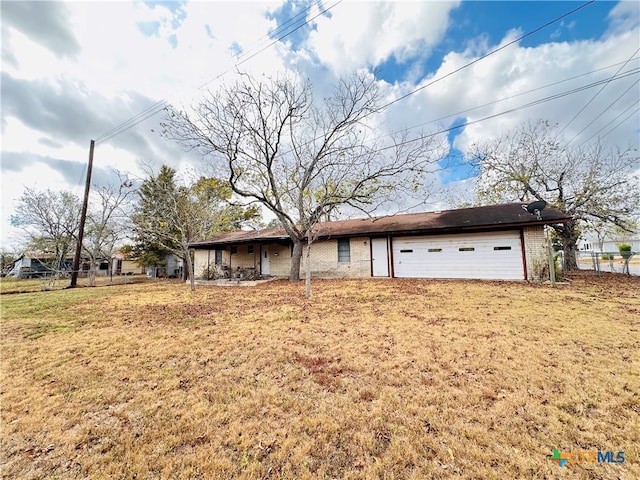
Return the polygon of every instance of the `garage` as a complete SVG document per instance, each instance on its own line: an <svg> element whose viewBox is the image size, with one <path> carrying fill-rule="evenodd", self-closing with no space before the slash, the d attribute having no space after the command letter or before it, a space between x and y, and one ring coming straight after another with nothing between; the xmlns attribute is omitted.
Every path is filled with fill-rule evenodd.
<svg viewBox="0 0 640 480"><path fill-rule="evenodd" d="M525 280L520 230L508 231L462 234L392 237L392 247L394 276L404 278L437 278Z"/></svg>

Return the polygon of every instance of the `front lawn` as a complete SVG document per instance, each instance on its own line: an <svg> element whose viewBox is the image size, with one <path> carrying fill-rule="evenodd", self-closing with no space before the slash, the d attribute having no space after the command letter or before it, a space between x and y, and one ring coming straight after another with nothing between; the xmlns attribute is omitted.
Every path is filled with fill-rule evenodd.
<svg viewBox="0 0 640 480"><path fill-rule="evenodd" d="M254 287L200 287L192 293L184 283L154 283L2 295L0 472L5 479L122 479L338 478L371 479L640 478L640 278L583 275L557 287L508 282L393 280L314 281L314 298L304 300L303 285L277 281ZM562 468L548 458L556 448L561 452L624 451L624 463L567 462Z"/></svg>

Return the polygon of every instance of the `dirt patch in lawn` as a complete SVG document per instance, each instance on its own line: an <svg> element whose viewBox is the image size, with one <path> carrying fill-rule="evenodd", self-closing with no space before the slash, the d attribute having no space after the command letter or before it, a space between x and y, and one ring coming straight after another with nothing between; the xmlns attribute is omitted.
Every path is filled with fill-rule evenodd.
<svg viewBox="0 0 640 480"><path fill-rule="evenodd" d="M555 288L527 283L388 279L315 281L313 299L304 300L303 285L279 281L253 287L200 287L193 293L183 284L151 284L19 294L2 297L2 367L0 464L3 478L185 478L218 479L241 478L385 478L394 479L447 478L640 478L640 278L610 275L598 277L583 275ZM562 452L624 451L625 463L569 462L561 468L548 458L555 448Z"/></svg>

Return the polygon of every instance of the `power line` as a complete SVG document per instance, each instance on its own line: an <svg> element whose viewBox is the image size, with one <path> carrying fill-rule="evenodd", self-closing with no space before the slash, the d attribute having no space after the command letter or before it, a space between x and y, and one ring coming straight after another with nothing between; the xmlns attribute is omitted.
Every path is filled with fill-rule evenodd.
<svg viewBox="0 0 640 480"><path fill-rule="evenodd" d="M622 79L634 74L638 73L638 71L632 71L618 76L612 79L611 78L595 82L570 90L561 93L548 96L510 109L481 118L476 120L468 121L464 123L440 130L427 136L429 138L482 122L534 106L571 95L603 84L609 82ZM422 140L422 138L408 140L384 147L379 148L376 152L380 152ZM409 127L410 130L417 127Z"/></svg>
<svg viewBox="0 0 640 480"><path fill-rule="evenodd" d="M526 33L514 40L502 46L497 48L478 58L442 76L437 78L426 84L388 103L382 107L383 109L400 101L418 92L455 74L496 53L532 35L578 11L587 6L595 2L595 0L591 0L578 7L558 17L531 31Z"/></svg>
<svg viewBox="0 0 640 480"><path fill-rule="evenodd" d="M504 45L443 76L428 83L396 99L380 108L383 109L408 97L450 76L519 41L561 20L594 2L596 0L592 0L556 18ZM102 142L107 140L126 131L163 110L170 103L166 100L161 100L144 111L99 137L96 142ZM313 17L294 29L287 32L261 49L236 64L236 66L243 64L262 52L306 25L311 21L338 5L343 0L338 0L330 6L322 10ZM208 84L226 74L228 70L201 85L199 89L203 88Z"/></svg>
<svg viewBox="0 0 640 480"><path fill-rule="evenodd" d="M635 102L630 105L622 112L604 126L589 138L585 143L587 143L595 137L599 135L601 131L608 127L636 105L640 104L640 100L636 100ZM616 129L623 124L636 113L640 110L640 107L638 107L628 115L621 121L616 125L599 138L604 138L614 131Z"/></svg>
<svg viewBox="0 0 640 480"><path fill-rule="evenodd" d="M299 13L278 26L277 28L259 38L254 44L258 48L260 44L264 42L265 40L269 40L283 31L291 24L296 23L300 18L305 18L311 9L314 5L313 4L303 9L300 13ZM253 50L253 47L238 53L233 56L237 59Z"/></svg>
<svg viewBox="0 0 640 480"><path fill-rule="evenodd" d="M575 119L591 104L606 87L608 83L605 83L600 90L596 92L593 96L569 121L560 131L559 134L562 134ZM618 73L637 55L640 50L640 48L634 52L631 56L619 69L614 76ZM567 143L567 145L573 141L575 137Z"/></svg>
<svg viewBox="0 0 640 480"><path fill-rule="evenodd" d="M165 109L171 103L166 99L162 99L141 112L96 138L96 143L100 142L104 142L130 129ZM337 0L330 6L320 10L319 13L308 19L303 23L281 35L253 54L244 53L235 56L237 58L245 57L234 65L236 67L245 63L272 46L307 25L312 21L324 14L342 2L344 0ZM313 6L312 4L302 12L291 18L277 28L272 33L278 33L284 31L286 26L297 21L298 17L304 16L305 18ZM199 86L197 90L201 89L210 83L220 78L231 70L227 69Z"/></svg>
<svg viewBox="0 0 640 480"><path fill-rule="evenodd" d="M268 48L269 48L278 42L299 30L301 28L305 26L310 22L323 15L330 10L342 2L344 0L338 0L330 6L322 10L310 19L305 21L305 22L292 30L281 36L264 47L257 52L251 55L237 64L240 65L255 57L257 55Z"/></svg>
<svg viewBox="0 0 640 480"><path fill-rule="evenodd" d="M610 68L620 64L615 64L605 67L568 78L526 91L502 98L477 106L451 114L410 127L408 129L413 129L444 120L457 117L461 115L509 100L525 95L570 81ZM623 73L625 76L640 72L640 68L635 68ZM598 84L605 81L606 80L598 81Z"/></svg>
<svg viewBox="0 0 640 480"><path fill-rule="evenodd" d="M383 109L408 97L482 60L527 37L532 35L595 2L595 0L591 0L572 10L554 19L508 43L472 61L465 65L406 94L396 99L381 107ZM160 112L169 104L168 100L163 99L125 122L99 137L96 141L103 142L126 131ZM266 49L290 35L304 26L319 16L324 14L344 0L338 0L330 6L322 10L312 18L307 20L301 25L279 37L258 51L236 64L236 66L245 63ZM199 89L218 79L229 71L229 69L201 85Z"/></svg>
<svg viewBox="0 0 640 480"><path fill-rule="evenodd" d="M589 5L596 0L591 0L551 21L488 53L451 72L428 83L384 105L382 109L400 101L482 60L563 19ZM567 96L598 85L609 82L613 79L619 79L637 72L637 69L622 76L617 75L629 61L635 58L637 50L632 57L623 64L616 74L606 81L597 82L559 94L554 95L511 109L476 120L468 122L435 132L432 136L448 132L526 108ZM124 123L101 136L97 141L105 141L129 129L163 110L169 103L165 99L153 105ZM555 85L611 67L609 66L541 87L517 94L447 116L440 119L414 126L408 128L411 129L491 105L496 103ZM246 62L306 25L311 21L338 5L343 0L339 0L334 3L300 25L280 36L256 52L238 62L236 66ZM228 72L228 70L201 85L199 89ZM380 151L402 145L401 143L381 148ZM302 14L298 14L281 26L292 22ZM417 140L413 139L403 143L409 143Z"/></svg>
<svg viewBox="0 0 640 480"><path fill-rule="evenodd" d="M277 38L256 52L245 58L237 63L236 66L242 65L264 51L280 41L285 38L294 33L303 27L307 25L310 21L314 20L339 4L344 0L338 0L332 5L322 10L317 14L292 30L281 36ZM212 82L218 79L229 71L228 70L209 80L199 87L200 89ZM310 10L311 6L307 11Z"/></svg>
<svg viewBox="0 0 640 480"><path fill-rule="evenodd" d="M548 96L543 98L512 109L477 120L440 130L433 134L430 134L429 137L453 131L463 127L487 120L533 106L596 87L614 80L619 80L640 73L640 66L621 73L617 73L606 79L598 80L570 90ZM412 130L432 124L476 110L524 95L525 95L582 77L616 66L623 62L615 64L578 75L527 91L516 94L493 101L452 114L408 127L404 130ZM377 151L387 150L387 149L413 142L420 139L414 139L387 147L383 147ZM401 132L395 131L378 138L388 138ZM323 137L317 137L305 144L307 145ZM292 150L283 151L283 155L289 154Z"/></svg>
<svg viewBox="0 0 640 480"><path fill-rule="evenodd" d="M130 129L146 120L164 110L169 103L167 100L163 100L158 102L139 114L135 116L135 120L131 119L125 122L111 131L112 133L102 135L96 142L102 143Z"/></svg>
<svg viewBox="0 0 640 480"><path fill-rule="evenodd" d="M627 93L634 87L640 83L640 80L636 80L631 86L620 95L612 102L598 115L588 124L579 131L567 144L568 145L570 144L581 134L605 113ZM608 84L608 83L603 86L604 89Z"/></svg>
<svg viewBox="0 0 640 480"><path fill-rule="evenodd" d="M146 109L132 117L128 120L115 127L95 139L96 143L105 141L125 131L159 112L169 103L164 99L155 103ZM151 112L153 112L150 115L146 115Z"/></svg>
<svg viewBox="0 0 640 480"><path fill-rule="evenodd" d="M524 34L518 38L468 63L441 77L437 78L426 84L417 88L410 92L400 97L393 100L377 109L373 113L378 112L440 81L445 79L466 68L475 64L484 59L525 38L530 36L578 11L595 2L595 0L591 0L578 7ZM306 144L308 144L323 137L317 137ZM291 152L291 150L282 153L286 154ZM364 118L368 117L371 113L362 117Z"/></svg>

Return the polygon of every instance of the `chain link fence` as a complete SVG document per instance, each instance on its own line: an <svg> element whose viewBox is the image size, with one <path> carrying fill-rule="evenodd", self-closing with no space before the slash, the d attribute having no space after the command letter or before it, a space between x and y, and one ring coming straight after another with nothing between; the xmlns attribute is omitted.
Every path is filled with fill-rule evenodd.
<svg viewBox="0 0 640 480"><path fill-rule="evenodd" d="M15 276L5 276L0 279L0 293L23 293L43 291L61 290L69 287L71 279L71 271L67 271L59 272L51 271L49 272L40 272L36 275L32 275L19 277ZM97 286L95 287L159 282L157 281L173 281L162 277L152 278L145 274L105 275L98 275L92 281L89 277L86 270L79 272L76 286L81 287Z"/></svg>
<svg viewBox="0 0 640 480"><path fill-rule="evenodd" d="M633 252L623 256L617 251L608 252L580 251L577 256L577 262L580 270L591 271L596 275L600 275L604 272L609 273L618 273L630 275L640 275L640 254Z"/></svg>

